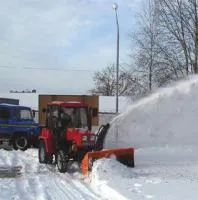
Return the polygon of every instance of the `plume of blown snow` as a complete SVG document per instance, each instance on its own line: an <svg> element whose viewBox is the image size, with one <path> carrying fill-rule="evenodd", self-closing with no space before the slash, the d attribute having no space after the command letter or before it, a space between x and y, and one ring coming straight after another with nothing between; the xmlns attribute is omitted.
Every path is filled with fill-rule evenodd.
<svg viewBox="0 0 198 200"><path fill-rule="evenodd" d="M133 146L137 148L141 147L162 146L198 145L198 141L198 76L194 76L171 87L162 89L148 97L143 99L128 107L126 111L114 118L110 124L111 125L106 138L105 143L105 148L125 147L129 147Z"/></svg>

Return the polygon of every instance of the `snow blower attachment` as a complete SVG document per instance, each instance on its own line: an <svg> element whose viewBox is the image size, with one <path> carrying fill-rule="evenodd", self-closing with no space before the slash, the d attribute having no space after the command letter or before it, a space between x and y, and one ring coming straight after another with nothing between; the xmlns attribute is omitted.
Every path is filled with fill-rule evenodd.
<svg viewBox="0 0 198 200"><path fill-rule="evenodd" d="M88 108L88 105L80 102L62 102L56 101L48 104L48 108L43 110L46 114L46 126L41 128L41 134L39 138L39 150L38 155L40 163L50 164L54 163L57 165L58 171L62 173L66 172L72 160L78 162L81 166L83 175L86 175L91 169L93 161L100 158L107 157L115 156L117 160L126 165L132 167L134 166L134 149L132 148L115 149L103 150L103 146L106 135L110 125L108 124L102 125L96 134L91 132L91 126L92 118L95 112L90 108Z"/></svg>
<svg viewBox="0 0 198 200"><path fill-rule="evenodd" d="M134 149L132 148L122 148L120 149L110 149L99 151L88 152L84 157L82 161L81 167L83 176L84 175L86 175L91 171L93 163L96 159L103 158L109 158L113 156L115 156L118 161L123 164L129 167L134 167Z"/></svg>
<svg viewBox="0 0 198 200"><path fill-rule="evenodd" d="M89 171L91 171L93 163L96 159L103 158L105 158L116 157L116 161L117 160L121 163L129 167L134 167L134 148L129 148L111 149L105 149L103 150L104 147L103 146L106 135L108 130L110 126L109 124L105 124L107 125L102 125L99 129L96 135L96 139L95 146L94 150L92 152L88 152L84 157L81 164L81 167L83 175L87 175Z"/></svg>

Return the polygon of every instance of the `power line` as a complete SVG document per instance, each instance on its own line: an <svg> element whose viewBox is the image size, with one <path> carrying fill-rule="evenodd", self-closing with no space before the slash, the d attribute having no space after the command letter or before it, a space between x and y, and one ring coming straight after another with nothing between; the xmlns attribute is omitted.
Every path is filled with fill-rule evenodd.
<svg viewBox="0 0 198 200"><path fill-rule="evenodd" d="M48 68L34 67L25 67L21 69L28 70L44 70L59 71L84 71L91 72L95 70L86 69L82 69L76 68L77 69L65 68Z"/></svg>
<svg viewBox="0 0 198 200"><path fill-rule="evenodd" d="M17 67L9 66L0 66L0 68L15 68Z"/></svg>
<svg viewBox="0 0 198 200"><path fill-rule="evenodd" d="M0 65L0 68L9 69L15 69L30 70L47 70L51 71L49 70L54 71L77 71L92 72L96 71L94 69L90 69L76 68L77 67L71 68L62 68L58 67L60 68L54 67L24 67L12 66L4 65Z"/></svg>

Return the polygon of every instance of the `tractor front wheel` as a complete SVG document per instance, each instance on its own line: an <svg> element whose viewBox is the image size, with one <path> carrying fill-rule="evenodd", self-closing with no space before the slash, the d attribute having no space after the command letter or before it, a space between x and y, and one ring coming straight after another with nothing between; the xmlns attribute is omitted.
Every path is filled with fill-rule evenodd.
<svg viewBox="0 0 198 200"><path fill-rule="evenodd" d="M47 153L46 151L45 142L41 140L39 143L39 150L38 152L39 156L38 154L39 160L39 162L45 164L52 164L53 160L53 155Z"/></svg>
<svg viewBox="0 0 198 200"><path fill-rule="evenodd" d="M67 171L68 167L69 157L63 150L59 150L57 154L57 159L56 157L57 163L57 165L59 172L64 173Z"/></svg>

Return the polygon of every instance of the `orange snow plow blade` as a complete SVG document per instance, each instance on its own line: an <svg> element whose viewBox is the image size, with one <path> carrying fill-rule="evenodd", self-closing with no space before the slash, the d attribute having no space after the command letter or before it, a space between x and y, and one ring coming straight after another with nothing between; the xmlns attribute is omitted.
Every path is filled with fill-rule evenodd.
<svg viewBox="0 0 198 200"><path fill-rule="evenodd" d="M82 173L83 175L87 175L90 170L91 172L92 165L94 160L101 158L108 158L112 156L115 156L117 160L123 164L128 166L130 167L134 167L134 148L122 148L120 149L109 149L100 151L88 152L84 157L81 164Z"/></svg>

